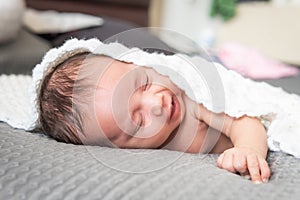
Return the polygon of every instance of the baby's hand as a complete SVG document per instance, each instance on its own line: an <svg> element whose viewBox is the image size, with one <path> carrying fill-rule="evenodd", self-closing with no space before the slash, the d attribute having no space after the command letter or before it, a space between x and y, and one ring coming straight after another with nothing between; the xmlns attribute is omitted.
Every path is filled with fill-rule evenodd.
<svg viewBox="0 0 300 200"><path fill-rule="evenodd" d="M225 169L233 173L239 173L243 176L250 175L251 180L255 183L258 183L267 182L270 176L270 169L264 157L257 151L251 148L247 147L233 147L223 152L219 157L217 161L217 164L219 168Z"/></svg>

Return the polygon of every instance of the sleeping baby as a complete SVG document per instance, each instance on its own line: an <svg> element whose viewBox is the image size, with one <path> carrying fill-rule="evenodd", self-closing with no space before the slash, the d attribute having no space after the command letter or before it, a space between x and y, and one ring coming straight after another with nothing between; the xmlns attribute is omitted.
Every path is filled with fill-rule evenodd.
<svg viewBox="0 0 300 200"><path fill-rule="evenodd" d="M250 176L252 181L256 183L267 182L270 176L270 170L266 158L268 149L267 142L267 136L265 128L259 119L255 117L242 116L238 118L232 117L224 113L215 113L207 109L203 104L199 104L192 100L166 76L160 74L150 67L139 66L129 62L120 61L104 55L82 52L68 57L46 74L42 82L38 98L40 110L40 120L43 132L60 141L77 144L108 146L122 148L165 149L193 153L216 153L221 154L216 162L218 166L231 172L240 174L244 176ZM220 133L215 142L205 145L204 140L207 134L214 134L213 132Z"/></svg>

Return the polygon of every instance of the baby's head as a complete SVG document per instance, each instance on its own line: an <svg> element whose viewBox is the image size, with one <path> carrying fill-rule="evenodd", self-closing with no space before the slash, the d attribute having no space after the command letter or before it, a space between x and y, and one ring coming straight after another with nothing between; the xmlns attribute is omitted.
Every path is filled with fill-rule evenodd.
<svg viewBox="0 0 300 200"><path fill-rule="evenodd" d="M43 81L41 86L41 90L39 98L40 106L40 119L43 131L57 140L62 141L67 143L82 144L78 134L82 129L82 119L80 114L75 115L73 103L73 89L78 75L83 62L87 55L87 53L82 53L72 57L59 64L54 71L46 76Z"/></svg>
<svg viewBox="0 0 300 200"><path fill-rule="evenodd" d="M117 146L121 148L158 148L165 145L178 128L183 118L185 111L183 96L183 92L170 81L168 77L161 75L149 67L142 67L129 63L118 61L106 56L83 53L69 58L55 68L53 73L46 76L43 81L39 98L41 112L40 117L43 131L57 140L62 141L67 143Z"/></svg>

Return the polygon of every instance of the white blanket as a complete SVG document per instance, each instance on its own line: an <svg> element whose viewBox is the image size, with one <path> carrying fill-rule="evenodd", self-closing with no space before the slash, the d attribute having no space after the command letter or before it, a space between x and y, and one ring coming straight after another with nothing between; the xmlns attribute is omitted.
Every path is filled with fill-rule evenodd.
<svg viewBox="0 0 300 200"><path fill-rule="evenodd" d="M39 126L38 117L38 111L36 93L38 92L40 81L43 77L46 70L50 67L54 66L63 59L75 53L84 51L107 55L119 60L129 61L139 65L152 67L161 74L168 75L173 82L186 91L187 95L199 103L203 103L205 107L215 112L224 112L235 117L246 115L259 117L264 124L268 127L268 144L270 149L276 151L282 151L293 155L300 158L300 125L299 121L300 117L300 98L298 95L285 93L282 89L273 87L265 83L260 83L247 79L232 71L229 71L219 64L209 62L201 58L197 57L192 58L179 54L168 56L161 54L150 54L142 51L136 48L129 49L117 43L105 44L96 39L86 40L88 41L73 39L67 42L60 48L50 50L45 56L41 64L37 65L33 72L32 85L29 85L31 81L31 77L25 76L0 76L0 120L7 122L13 127L28 130L32 130ZM22 92L26 87L29 87L29 93Z"/></svg>

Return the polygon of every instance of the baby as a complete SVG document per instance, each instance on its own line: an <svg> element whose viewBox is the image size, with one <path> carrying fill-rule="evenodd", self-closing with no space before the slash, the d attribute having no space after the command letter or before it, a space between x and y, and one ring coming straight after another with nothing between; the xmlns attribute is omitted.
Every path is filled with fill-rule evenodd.
<svg viewBox="0 0 300 200"><path fill-rule="evenodd" d="M40 119L43 131L57 140L69 143L107 146L125 148L167 149L192 153L216 153L221 154L217 161L217 166L234 173L238 173L244 176L250 176L252 181L256 183L267 182L270 176L270 170L266 158L268 149L266 130L260 121L256 118L245 116L238 118L234 118L222 113L214 113L205 108L202 104L198 104L193 101L166 76L161 75L151 68L139 66L132 63L122 62L107 56L82 53L70 57L56 67L54 71L48 74L43 80L39 97ZM213 144L206 144L203 139L210 134L219 136Z"/></svg>

